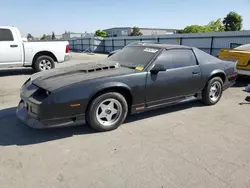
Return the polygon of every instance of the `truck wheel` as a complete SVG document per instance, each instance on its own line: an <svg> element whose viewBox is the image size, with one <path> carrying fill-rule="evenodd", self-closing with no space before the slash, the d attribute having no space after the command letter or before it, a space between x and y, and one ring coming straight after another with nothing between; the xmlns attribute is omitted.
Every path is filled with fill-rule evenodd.
<svg viewBox="0 0 250 188"><path fill-rule="evenodd" d="M110 131L118 128L124 121L127 115L128 111L128 106L126 100L121 94L114 92L110 92L99 96L92 101L87 111L87 121L91 127L98 131Z"/></svg>
<svg viewBox="0 0 250 188"><path fill-rule="evenodd" d="M38 57L35 62L33 66L32 66L36 72L38 72L48 70L55 68L55 63L53 59L49 56L44 55L39 57Z"/></svg>
<svg viewBox="0 0 250 188"><path fill-rule="evenodd" d="M202 92L202 100L204 104L209 105L215 105L220 99L222 95L223 91L223 82L221 78L219 77L215 77L211 79L210 79L207 84L203 91Z"/></svg>

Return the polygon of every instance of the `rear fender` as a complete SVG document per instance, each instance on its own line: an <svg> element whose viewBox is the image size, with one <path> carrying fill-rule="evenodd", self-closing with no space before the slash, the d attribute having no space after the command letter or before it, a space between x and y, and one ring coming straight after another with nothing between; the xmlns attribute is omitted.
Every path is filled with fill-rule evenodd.
<svg viewBox="0 0 250 188"><path fill-rule="evenodd" d="M223 81L225 81L226 77L226 75L224 71L219 69L215 69L217 70L212 71L210 75L209 79L217 75L219 76L220 74L223 78Z"/></svg>

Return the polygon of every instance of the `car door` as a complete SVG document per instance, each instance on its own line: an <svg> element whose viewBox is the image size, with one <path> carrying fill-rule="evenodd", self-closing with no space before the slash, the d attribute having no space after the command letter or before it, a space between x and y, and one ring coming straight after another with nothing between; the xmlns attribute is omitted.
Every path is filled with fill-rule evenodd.
<svg viewBox="0 0 250 188"><path fill-rule="evenodd" d="M177 101L184 98L186 96L193 95L201 90L202 84L202 76L201 71L196 58L192 50L190 49L173 49L171 50L164 50L156 59L153 64L160 64L165 65L166 71L161 71L156 74L154 74L149 71L147 75L146 88L146 102L147 106L151 106Z"/></svg>
<svg viewBox="0 0 250 188"><path fill-rule="evenodd" d="M14 32L13 34L10 29L6 29L0 28L0 64L9 63L21 63L22 61L22 49L18 41L18 39Z"/></svg>

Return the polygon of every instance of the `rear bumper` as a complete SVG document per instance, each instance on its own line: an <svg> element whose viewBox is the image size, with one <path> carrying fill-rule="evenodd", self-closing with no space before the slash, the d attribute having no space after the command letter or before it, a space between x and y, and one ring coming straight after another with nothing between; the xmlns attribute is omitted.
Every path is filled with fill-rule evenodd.
<svg viewBox="0 0 250 188"><path fill-rule="evenodd" d="M16 114L19 119L24 123L29 126L33 128L40 129L49 128L60 127L77 126L86 124L85 115L83 115L76 117L71 117L56 119L44 120L42 121L37 119L33 117L29 114L29 110L23 105L23 101L21 100L16 110Z"/></svg>
<svg viewBox="0 0 250 188"><path fill-rule="evenodd" d="M225 90L229 88L235 84L236 82L236 80L235 80L231 82L227 82L225 85L224 83L223 90Z"/></svg>
<svg viewBox="0 0 250 188"><path fill-rule="evenodd" d="M72 59L72 56L70 54L66 54L63 59L62 58L59 62L58 60L58 63L62 63L66 61L68 61Z"/></svg>
<svg viewBox="0 0 250 188"><path fill-rule="evenodd" d="M72 56L71 58L70 54L67 54L66 56L65 54L64 61L68 61L71 60Z"/></svg>
<svg viewBox="0 0 250 188"><path fill-rule="evenodd" d="M227 77L227 78L223 86L223 90L225 90L234 85L236 82L238 75L238 73L235 73L231 75Z"/></svg>

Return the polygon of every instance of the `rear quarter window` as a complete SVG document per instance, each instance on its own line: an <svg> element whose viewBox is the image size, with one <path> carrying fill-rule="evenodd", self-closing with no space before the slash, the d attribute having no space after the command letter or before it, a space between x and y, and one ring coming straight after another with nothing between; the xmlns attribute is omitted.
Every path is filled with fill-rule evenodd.
<svg viewBox="0 0 250 188"><path fill-rule="evenodd" d="M201 63L201 65L204 64L217 62L221 61L219 59L201 50L197 48L193 48L194 51L196 55L197 59L200 65Z"/></svg>
<svg viewBox="0 0 250 188"><path fill-rule="evenodd" d="M12 32L8 29L0 29L0 41L13 41L14 40L13 37Z"/></svg>

